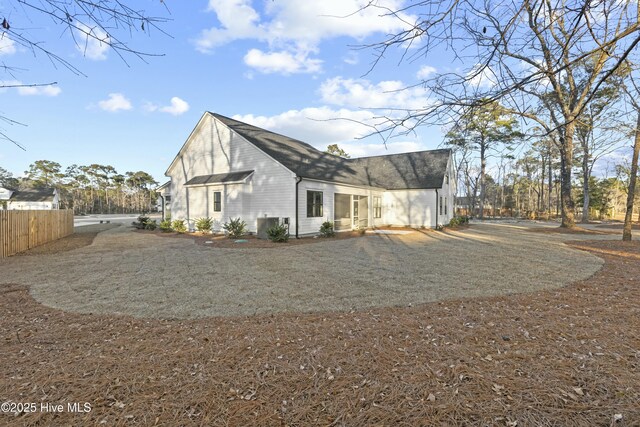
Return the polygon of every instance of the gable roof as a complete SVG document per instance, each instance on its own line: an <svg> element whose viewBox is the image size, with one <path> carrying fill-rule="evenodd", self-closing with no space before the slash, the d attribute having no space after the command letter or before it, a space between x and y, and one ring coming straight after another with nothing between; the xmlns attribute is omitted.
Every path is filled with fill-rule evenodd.
<svg viewBox="0 0 640 427"><path fill-rule="evenodd" d="M12 202L44 202L53 201L55 196L55 188L33 188L31 189L27 189L16 191L14 192L9 200Z"/></svg>
<svg viewBox="0 0 640 427"><path fill-rule="evenodd" d="M208 184L225 183L239 182L244 180L252 174L253 174L254 170L245 171L225 173L206 175L197 176L192 178L185 183L185 186L208 185Z"/></svg>
<svg viewBox="0 0 640 427"><path fill-rule="evenodd" d="M214 113L209 113L239 135L264 152L300 177L312 179L361 186L368 186L389 189L425 189L442 187L451 151L446 149L348 159L320 151L307 143Z"/></svg>

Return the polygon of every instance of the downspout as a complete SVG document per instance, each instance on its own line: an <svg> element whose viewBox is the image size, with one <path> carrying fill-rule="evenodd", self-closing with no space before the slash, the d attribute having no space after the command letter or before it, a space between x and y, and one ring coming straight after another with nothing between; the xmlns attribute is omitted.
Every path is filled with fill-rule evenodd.
<svg viewBox="0 0 640 427"><path fill-rule="evenodd" d="M435 189L436 195L436 223L435 227L437 230L438 226L438 224L439 216L438 218L439 210L439 198L438 189Z"/></svg>
<svg viewBox="0 0 640 427"><path fill-rule="evenodd" d="M165 216L165 210L166 208L165 203L166 205L165 197L161 194L159 194L160 199L161 197L162 209L162 219L163 221L166 219Z"/></svg>
<svg viewBox="0 0 640 427"><path fill-rule="evenodd" d="M303 178L298 176L297 178L296 176L296 183L295 190L296 188L295 201L295 238L299 240L299 223L298 219L299 215L299 199L298 186L300 182L301 182Z"/></svg>

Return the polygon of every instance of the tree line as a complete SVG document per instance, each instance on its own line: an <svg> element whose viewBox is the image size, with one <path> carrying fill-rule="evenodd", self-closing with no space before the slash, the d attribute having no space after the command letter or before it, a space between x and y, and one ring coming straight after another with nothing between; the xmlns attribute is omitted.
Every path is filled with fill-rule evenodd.
<svg viewBox="0 0 640 427"><path fill-rule="evenodd" d="M82 165L73 164L63 169L59 163L48 160L38 160L31 164L22 178L15 177L5 169L0 167L0 186L14 189L39 188L55 187L58 191L60 200L60 207L64 209L73 209L74 214L103 214L126 213L143 213L155 210L157 195L153 190L158 184L149 173L142 171L119 173L113 166L100 164Z"/></svg>
<svg viewBox="0 0 640 427"><path fill-rule="evenodd" d="M399 20L402 29L368 46L376 54L372 67L397 52L401 62L415 62L449 54L453 65L429 73L420 83L429 98L421 108L393 109L375 124L376 132L386 140L411 133L420 126L435 125L451 128L449 139L464 152L457 158L465 158L464 150L479 152L477 160L479 196L483 201L487 198L486 156L491 148L496 149L508 160L509 149L515 141L503 138L521 136L527 150L537 152L539 181L547 184L534 184L532 171L527 187L526 204L546 205L548 212L555 199L560 212L562 227L575 227L578 198L584 204L580 220L588 220L592 194L590 177L597 160L614 151L612 134L623 135L625 149L622 163L629 161L629 176L626 191L624 240L630 240L640 144L640 86L636 83L640 77L640 9L635 1L527 0L520 2L493 0L478 2L471 0L419 0L396 10L373 3L366 5L383 16ZM518 121L522 135L514 135L509 116ZM519 159L526 176L531 162ZM523 196L522 189L512 185L513 196ZM481 126L488 120L490 125L484 134ZM473 175L463 185L472 188ZM594 185L603 187L605 183L595 181ZM576 187L582 188L580 198Z"/></svg>

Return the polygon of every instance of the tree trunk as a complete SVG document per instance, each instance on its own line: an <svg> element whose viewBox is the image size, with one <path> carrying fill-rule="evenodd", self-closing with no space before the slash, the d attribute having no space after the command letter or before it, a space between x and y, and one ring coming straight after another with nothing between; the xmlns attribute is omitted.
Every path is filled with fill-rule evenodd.
<svg viewBox="0 0 640 427"><path fill-rule="evenodd" d="M553 184L552 163L551 142L549 142L548 160L548 208L549 218L551 218L552 212L552 206Z"/></svg>
<svg viewBox="0 0 640 427"><path fill-rule="evenodd" d="M638 111L638 115L636 129L634 145L632 159L630 177L627 198L627 202L623 234L623 241L631 241L632 237L632 218L635 194L635 190L638 168L638 163L640 151L640 111Z"/></svg>
<svg viewBox="0 0 640 427"><path fill-rule="evenodd" d="M589 195L589 184L590 172L588 154L586 150L583 154L582 168L583 178L583 196L584 194L583 203L583 208L581 222L584 223L588 223L589 219L590 196Z"/></svg>
<svg viewBox="0 0 640 427"><path fill-rule="evenodd" d="M574 210L575 207L572 195L572 173L573 151L573 141L575 126L575 122L571 120L565 125L564 140L564 144L561 143L561 198L562 220L561 227L572 228L575 226Z"/></svg>
<svg viewBox="0 0 640 427"><path fill-rule="evenodd" d="M481 141L480 148L481 171L480 180L480 219L483 220L484 218L485 190L485 175L486 167L485 148L486 150L485 144Z"/></svg>

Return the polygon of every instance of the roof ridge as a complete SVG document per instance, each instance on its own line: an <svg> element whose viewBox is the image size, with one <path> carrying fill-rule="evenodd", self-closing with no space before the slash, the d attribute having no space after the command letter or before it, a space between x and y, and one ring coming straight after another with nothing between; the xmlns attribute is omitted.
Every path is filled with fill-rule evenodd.
<svg viewBox="0 0 640 427"><path fill-rule="evenodd" d="M311 149L312 150L322 154L330 154L320 150L316 148L310 144L301 140L279 133L263 128L258 127L258 126L229 117L216 113L208 112L218 119L228 120L236 122L240 124L248 126L254 129L258 132L265 132L286 138L290 140L301 144Z"/></svg>
<svg viewBox="0 0 640 427"><path fill-rule="evenodd" d="M381 157L400 156L404 155L422 153L448 152L453 150L449 148L438 148L440 149L426 150L419 150L408 152L395 153L378 155L366 156L359 157L349 158L349 160L354 160L374 158Z"/></svg>

